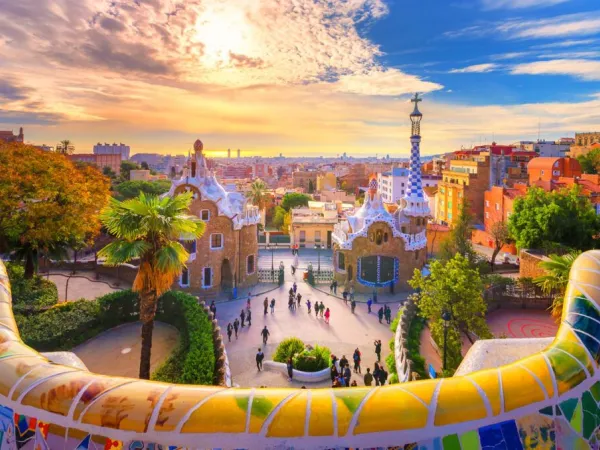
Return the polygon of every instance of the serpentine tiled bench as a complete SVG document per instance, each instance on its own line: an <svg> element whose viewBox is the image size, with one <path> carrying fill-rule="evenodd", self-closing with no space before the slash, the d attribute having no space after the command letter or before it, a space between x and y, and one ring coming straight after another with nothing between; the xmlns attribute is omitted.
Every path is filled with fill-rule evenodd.
<svg viewBox="0 0 600 450"><path fill-rule="evenodd" d="M600 447L600 387L598 369L600 354L600 250L582 254L573 265L561 326L555 340L544 351L509 365L454 378L413 382L375 388L312 389L258 389L176 385L98 375L73 368L54 364L21 342L12 314L10 289L4 266L0 263L0 449L26 448L57 449L115 448L145 449L198 448L364 448L398 446L407 449L583 449Z"/></svg>

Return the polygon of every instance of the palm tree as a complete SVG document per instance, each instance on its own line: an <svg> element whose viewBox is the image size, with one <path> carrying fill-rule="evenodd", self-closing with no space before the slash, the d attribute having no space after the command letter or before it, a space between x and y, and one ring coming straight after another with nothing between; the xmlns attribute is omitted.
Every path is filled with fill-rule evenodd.
<svg viewBox="0 0 600 450"><path fill-rule="evenodd" d="M533 280L536 285L540 287L545 294L554 296L553 302L551 308L552 315L557 322L561 320L564 300L564 295L569 279L569 273L574 262L581 252L575 251L561 256L554 254L548 256L549 260L543 261L539 263L539 267L546 271L547 273Z"/></svg>
<svg viewBox="0 0 600 450"><path fill-rule="evenodd" d="M61 153L66 155L74 153L73 152L73 147L71 141L67 139L60 141L56 149L58 153Z"/></svg>
<svg viewBox="0 0 600 450"><path fill-rule="evenodd" d="M149 380L152 336L158 298L169 289L175 280L181 274L189 255L179 240L194 240L202 236L205 228L203 222L197 217L189 216L187 212L192 199L192 192L186 193L171 198L146 195L142 192L138 197L121 202L113 198L101 214L101 220L109 233L115 236L115 240L102 249L98 254L110 265L117 265L139 258L140 264L132 289L140 295L140 319L142 323L142 343L139 378Z"/></svg>
<svg viewBox="0 0 600 450"><path fill-rule="evenodd" d="M262 180L258 179L251 184L251 189L246 194L247 198L256 206L262 211L266 206L269 200L268 194L266 193L267 187L265 183Z"/></svg>

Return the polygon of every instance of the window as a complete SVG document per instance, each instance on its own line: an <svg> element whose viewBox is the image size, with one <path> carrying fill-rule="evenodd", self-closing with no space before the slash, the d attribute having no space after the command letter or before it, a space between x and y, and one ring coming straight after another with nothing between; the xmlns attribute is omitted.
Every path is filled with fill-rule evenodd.
<svg viewBox="0 0 600 450"><path fill-rule="evenodd" d="M211 249L222 249L223 247L223 234L219 233L214 233L210 235L211 240L210 245Z"/></svg>
<svg viewBox="0 0 600 450"><path fill-rule="evenodd" d="M406 233L406 228L407 227L403 226L401 228L402 233L406 234L404 233Z"/></svg>
<svg viewBox="0 0 600 450"><path fill-rule="evenodd" d="M305 242L306 238L306 232L305 230L301 230L299 234L299 239L301 243Z"/></svg>
<svg viewBox="0 0 600 450"><path fill-rule="evenodd" d="M499 203L496 203L495 206L496 211L499 211L500 210L500 206Z"/></svg>
<svg viewBox="0 0 600 450"><path fill-rule="evenodd" d="M254 255L249 255L247 258L247 274L249 275L254 273L255 271L255 259Z"/></svg>
<svg viewBox="0 0 600 450"><path fill-rule="evenodd" d="M489 212L485 212L485 216L488 220L490 217Z"/></svg>
<svg viewBox="0 0 600 450"><path fill-rule="evenodd" d="M383 240L383 234L381 230L378 230L376 233L376 243L377 245L381 245Z"/></svg>
<svg viewBox="0 0 600 450"><path fill-rule="evenodd" d="M205 209L200 211L200 219L203 221L209 221L210 219L210 210Z"/></svg>
<svg viewBox="0 0 600 450"><path fill-rule="evenodd" d="M322 231L319 230L315 231L315 241L316 243L320 243L321 239L321 232Z"/></svg>
<svg viewBox="0 0 600 450"><path fill-rule="evenodd" d="M188 287L189 285L189 273L187 268L183 268L182 272L180 276L180 281L179 283L181 287Z"/></svg>
<svg viewBox="0 0 600 450"><path fill-rule="evenodd" d="M345 270L345 254L341 252L338 252L337 263L338 261L338 270L343 271Z"/></svg>
<svg viewBox="0 0 600 450"><path fill-rule="evenodd" d="M196 240L191 240L193 241L181 241L181 243L187 252L191 254L196 253Z"/></svg>
<svg viewBox="0 0 600 450"><path fill-rule="evenodd" d="M208 288L212 287L212 268L206 266L203 270L203 275L202 284L203 288Z"/></svg>
<svg viewBox="0 0 600 450"><path fill-rule="evenodd" d="M544 175L544 170L541 170L541 175Z"/></svg>
<svg viewBox="0 0 600 450"><path fill-rule="evenodd" d="M384 233L384 242L386 242L387 243L389 238L388 233Z"/></svg>
<svg viewBox="0 0 600 450"><path fill-rule="evenodd" d="M487 199L485 202L485 206L488 207L490 206L489 202Z"/></svg>

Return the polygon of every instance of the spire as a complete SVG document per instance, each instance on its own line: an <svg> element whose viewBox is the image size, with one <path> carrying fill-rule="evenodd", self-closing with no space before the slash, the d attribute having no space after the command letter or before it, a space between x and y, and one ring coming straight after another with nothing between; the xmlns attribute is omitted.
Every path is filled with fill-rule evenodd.
<svg viewBox="0 0 600 450"><path fill-rule="evenodd" d="M430 214L427 200L425 198L422 187L420 151L420 143L421 139L420 132L420 123L423 116L418 107L418 103L422 101L417 92L411 101L415 104L414 110L410 115L410 119L412 124L411 143L411 153L409 171L408 187L403 200L404 207L403 211L406 215L413 216L429 216Z"/></svg>

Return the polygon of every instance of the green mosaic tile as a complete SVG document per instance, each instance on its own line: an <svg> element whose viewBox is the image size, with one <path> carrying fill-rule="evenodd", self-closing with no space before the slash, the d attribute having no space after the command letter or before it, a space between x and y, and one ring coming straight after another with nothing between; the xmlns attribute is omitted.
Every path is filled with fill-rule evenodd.
<svg viewBox="0 0 600 450"><path fill-rule="evenodd" d="M583 415L582 409L581 402L578 401L577 406L574 412L573 417L570 422L570 424L575 431L579 433L582 433L582 429Z"/></svg>
<svg viewBox="0 0 600 450"><path fill-rule="evenodd" d="M465 433L460 436L460 442L463 450L480 450L479 434L475 430Z"/></svg>
<svg viewBox="0 0 600 450"><path fill-rule="evenodd" d="M560 408L566 419L569 421L572 419L575 409L578 403L578 399L577 398L573 398L562 402L560 404Z"/></svg>
<svg viewBox="0 0 600 450"><path fill-rule="evenodd" d="M553 416L553 407L551 406L547 406L549 407L544 408L539 411L540 413L541 414L549 416Z"/></svg>
<svg viewBox="0 0 600 450"><path fill-rule="evenodd" d="M455 435L450 435L446 436L442 439L443 449L446 450L461 450L461 445L459 440L458 435L454 434Z"/></svg>
<svg viewBox="0 0 600 450"><path fill-rule="evenodd" d="M549 349L546 353L554 372L560 394L565 393L577 386L587 378L586 374L575 358L557 349Z"/></svg>
<svg viewBox="0 0 600 450"><path fill-rule="evenodd" d="M597 404L590 392L585 392L582 397L583 421L583 436L588 440L592 434L600 424L600 409Z"/></svg>
<svg viewBox="0 0 600 450"><path fill-rule="evenodd" d="M596 401L596 402L600 402L600 381L598 382L597 382L591 387L590 391Z"/></svg>

